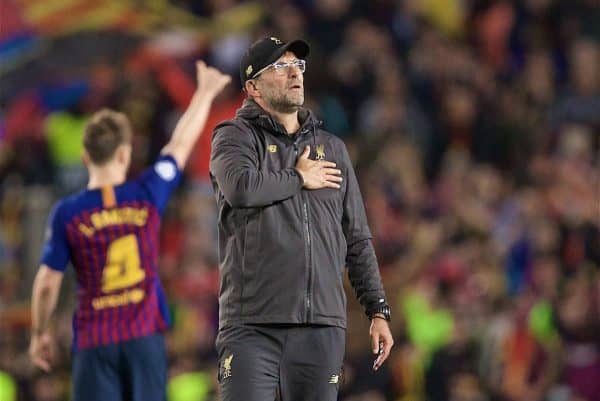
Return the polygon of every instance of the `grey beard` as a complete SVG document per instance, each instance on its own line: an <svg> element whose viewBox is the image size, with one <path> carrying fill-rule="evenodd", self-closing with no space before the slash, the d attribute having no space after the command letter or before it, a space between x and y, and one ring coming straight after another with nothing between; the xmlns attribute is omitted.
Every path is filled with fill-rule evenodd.
<svg viewBox="0 0 600 401"><path fill-rule="evenodd" d="M286 114L290 114L296 112L301 108L302 104L297 104L292 102L284 97L277 99L272 99L269 103L272 109L280 113Z"/></svg>

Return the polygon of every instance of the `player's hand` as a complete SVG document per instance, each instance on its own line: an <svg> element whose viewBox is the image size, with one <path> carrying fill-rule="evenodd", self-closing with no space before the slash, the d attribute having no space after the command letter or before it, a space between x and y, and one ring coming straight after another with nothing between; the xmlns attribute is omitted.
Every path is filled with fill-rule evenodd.
<svg viewBox="0 0 600 401"><path fill-rule="evenodd" d="M196 61L196 69L198 85L198 91L204 95L214 97L220 93L223 89L231 80L230 76L213 67L209 67L202 61Z"/></svg>
<svg viewBox="0 0 600 401"><path fill-rule="evenodd" d="M374 317L371 322L370 330L371 344L373 353L377 355L373 365L373 370L377 371L382 364L386 361L390 354L394 342L388 322L385 319Z"/></svg>
<svg viewBox="0 0 600 401"><path fill-rule="evenodd" d="M32 336L28 353L33 364L46 372L50 372L52 363L55 357L55 345L53 337L48 332Z"/></svg>
<svg viewBox="0 0 600 401"><path fill-rule="evenodd" d="M310 146L306 146L304 151L298 160L295 167L302 177L304 182L303 188L310 189L332 188L339 189L342 181L341 170L335 168L336 164L335 163L323 160L317 160L317 161L309 159L310 150Z"/></svg>

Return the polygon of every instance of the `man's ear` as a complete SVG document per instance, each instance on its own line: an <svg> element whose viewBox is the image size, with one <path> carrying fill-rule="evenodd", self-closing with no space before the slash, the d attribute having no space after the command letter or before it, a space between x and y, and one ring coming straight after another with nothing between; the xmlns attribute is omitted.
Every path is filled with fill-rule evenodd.
<svg viewBox="0 0 600 401"><path fill-rule="evenodd" d="M244 88L246 92L250 97L255 98L261 97L260 94L260 90L258 89L257 82L256 80L249 80L245 82Z"/></svg>
<svg viewBox="0 0 600 401"><path fill-rule="evenodd" d="M131 154L132 148L131 150L131 145L126 144L122 144L117 147L115 156L120 163L123 164L128 164L130 161Z"/></svg>
<svg viewBox="0 0 600 401"><path fill-rule="evenodd" d="M91 160L89 155L86 151L84 149L81 155L81 159L84 165L85 165L88 169L91 164Z"/></svg>

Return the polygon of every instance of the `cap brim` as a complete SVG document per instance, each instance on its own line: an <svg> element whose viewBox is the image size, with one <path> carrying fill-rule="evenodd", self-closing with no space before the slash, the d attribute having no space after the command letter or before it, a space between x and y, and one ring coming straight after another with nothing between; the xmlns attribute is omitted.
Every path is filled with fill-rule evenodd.
<svg viewBox="0 0 600 401"><path fill-rule="evenodd" d="M300 59L304 59L308 56L310 49L309 44L302 40L294 40L281 47L275 52L271 55L269 62L270 63L274 62L282 56L285 52L290 51L296 55Z"/></svg>
<svg viewBox="0 0 600 401"><path fill-rule="evenodd" d="M283 48L285 49L284 52L289 50L296 55L299 59L304 59L308 56L310 49L309 45L305 41L301 40L295 40L286 44Z"/></svg>

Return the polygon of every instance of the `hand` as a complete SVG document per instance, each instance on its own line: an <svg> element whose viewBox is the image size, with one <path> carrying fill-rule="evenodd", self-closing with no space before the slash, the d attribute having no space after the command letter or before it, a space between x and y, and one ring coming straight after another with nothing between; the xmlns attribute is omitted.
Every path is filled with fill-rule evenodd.
<svg viewBox="0 0 600 401"><path fill-rule="evenodd" d="M295 167L302 177L304 181L303 187L309 189L313 189L330 188L339 189L342 181L341 170L335 169L336 165L335 163L323 160L319 160L315 161L308 158L310 153L310 146L306 146L304 151L298 160Z"/></svg>
<svg viewBox="0 0 600 401"><path fill-rule="evenodd" d="M198 91L205 95L216 97L223 89L231 80L230 76L213 67L209 67L202 61L196 61L196 67L198 86Z"/></svg>
<svg viewBox="0 0 600 401"><path fill-rule="evenodd" d="M378 355L373 365L373 370L376 372L389 356L394 342L388 323L384 318L373 317L371 322L370 333L372 349L373 353Z"/></svg>
<svg viewBox="0 0 600 401"><path fill-rule="evenodd" d="M40 334L35 334L32 336L29 348L29 356L35 366L39 367L46 372L50 372L51 368L51 363L55 357L55 347L54 340L48 332Z"/></svg>

